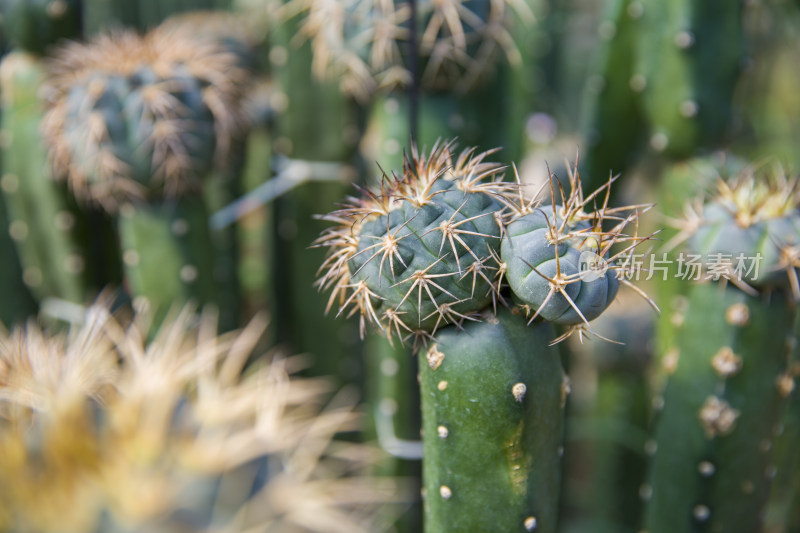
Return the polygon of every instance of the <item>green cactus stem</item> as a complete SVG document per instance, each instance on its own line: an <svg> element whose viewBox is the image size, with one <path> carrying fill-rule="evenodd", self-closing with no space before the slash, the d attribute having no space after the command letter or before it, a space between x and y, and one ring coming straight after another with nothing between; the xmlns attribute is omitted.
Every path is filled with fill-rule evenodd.
<svg viewBox="0 0 800 533"><path fill-rule="evenodd" d="M75 38L80 35L81 27L81 2L77 0L1 0L0 5L0 14L4 21L4 30L12 44L18 48L36 54L43 54L47 49L61 40Z"/></svg>
<svg viewBox="0 0 800 533"><path fill-rule="evenodd" d="M271 307L275 321L276 340L299 352L311 354L315 358L311 373L340 376L345 383L357 383L362 373L358 335L354 323L320 322L319 318L324 312L327 298L314 288L317 268L324 259L324 250L308 248L326 224L314 219L318 214L330 212L347 192L356 175L352 165L360 132L352 102L342 95L335 85L318 81L311 74L311 51L307 43L298 47L296 42L297 20L291 20L276 30L269 55L275 90L271 99L275 113L272 146L276 159L289 160L283 168L302 173L311 172L306 162L328 162L340 167L318 177L327 179L303 183L278 199L271 205L271 226L273 247L270 251L271 286L274 293Z"/></svg>
<svg viewBox="0 0 800 533"><path fill-rule="evenodd" d="M214 249L208 245L211 241L206 206L202 198L189 196L177 200L151 205L127 205L122 207L117 218L121 252L125 268L127 288L132 296L146 298L153 311L154 318L159 324L173 305L191 300L204 304L214 304L220 311L224 309L214 269L208 267L216 262ZM228 316L225 324L220 324L223 329L229 329L234 321Z"/></svg>
<svg viewBox="0 0 800 533"><path fill-rule="evenodd" d="M669 323L660 335L666 350L660 360L666 379L665 391L655 401L661 409L650 451L654 453L649 482L641 492L649 501L646 511L646 528L651 532L705 529L709 531L761 531L771 484L780 457L774 452L788 398L794 388L795 317L797 313L797 238L795 226L798 220L797 178L788 178L777 166L758 169L747 167L735 177L718 182L718 194L704 202L695 202L685 221L676 223L690 253L698 255L700 269L682 281L690 286L680 308L671 311Z"/></svg>
<svg viewBox="0 0 800 533"><path fill-rule="evenodd" d="M734 88L740 72L744 50L742 23L742 10L744 2L722 0L698 3L687 0L664 2L657 0L642 0L637 3L641 10L640 51L638 69L630 79L635 88L643 91L644 103L651 129L650 145L655 150L677 158L692 156L701 148L716 148L723 140L728 130Z"/></svg>
<svg viewBox="0 0 800 533"><path fill-rule="evenodd" d="M569 195L561 191L560 201L555 192L554 176L550 180L552 204L544 206L535 198L527 200L523 197L511 205L506 217L504 235L500 250L505 275L512 292L519 302L531 315L531 321L540 316L546 320L569 326L566 336L589 327L588 323L599 316L615 298L620 284L634 288L655 307L654 303L622 276L628 267L620 258L651 237L639 237L637 222L640 214L649 209L650 205L639 205L610 208L608 204L613 179L584 198L580 177L574 167L569 172ZM623 233L629 224L636 227L630 235ZM612 246L622 244L624 249L611 252ZM594 211L585 210L592 204L601 206Z"/></svg>
<svg viewBox="0 0 800 533"><path fill-rule="evenodd" d="M16 243L23 266L23 278L38 299L56 298L82 304L92 293L90 279L101 284L110 280L94 267L99 266L88 254L89 235L85 226L85 216L76 208L64 184L55 183L48 161L47 147L42 141L39 129L45 110L39 97L45 75L45 67L40 60L24 52L14 52L4 57L0 70L3 110L2 119L3 145L1 188L8 209L9 221L7 230Z"/></svg>
<svg viewBox="0 0 800 533"><path fill-rule="evenodd" d="M35 300L23 280L22 269L17 249L10 235L6 232L0 232L0 257L4 258L0 263L0 292L5 295L0 304L0 322L9 328L22 323L36 313L37 308ZM5 202L0 202L0 228L8 227L8 215ZM2 150L0 150L0 168L2 168ZM4 141L1 133L0 134L0 144Z"/></svg>
<svg viewBox="0 0 800 533"><path fill-rule="evenodd" d="M439 331L425 354L420 354L419 361L422 394L426 531L455 533L481 531L556 532L564 407L567 391L558 350L548 346L554 335L552 327L546 322L527 327L525 318L505 310L495 316L485 317L485 321L465 324L463 329L450 325Z"/></svg>

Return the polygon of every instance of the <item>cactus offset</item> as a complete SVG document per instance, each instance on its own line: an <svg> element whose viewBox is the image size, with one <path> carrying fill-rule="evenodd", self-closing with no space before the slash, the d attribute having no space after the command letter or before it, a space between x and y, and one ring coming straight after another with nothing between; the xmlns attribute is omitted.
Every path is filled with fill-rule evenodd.
<svg viewBox="0 0 800 533"><path fill-rule="evenodd" d="M635 226L641 211L649 209L647 205L610 208L608 204L612 180L586 197L583 195L577 169L570 170L570 192L568 197L561 193L561 203L557 203L552 176L550 181L552 205L542 207L537 199L527 200L522 197L510 206L501 248L501 258L505 267L505 275L512 292L531 314L531 321L540 316L546 320L571 327L565 335L588 328L588 322L596 318L610 305L617 293L620 283L633 287L630 282L616 273L628 267L624 264L616 265L614 261L649 238L639 236L638 231L630 236L622 232L630 223ZM593 212L583 210L593 202L602 202L602 207ZM609 257L611 247L622 242L625 248Z"/></svg>
<svg viewBox="0 0 800 533"><path fill-rule="evenodd" d="M287 14L304 13L301 34L310 39L315 53L314 70L318 78L339 80L343 91L365 102L376 90L389 90L410 85L416 74L411 70L416 59L410 58L407 50L412 33L410 27L416 24L419 37L418 58L421 62L421 81L425 89L467 91L479 84L494 67L498 53L504 52L511 62L519 63L521 57L508 31L514 16L530 20L532 16L525 2L483 0L467 4L461 1L423 2L417 4L417 21L411 20L413 10L406 0L358 0L351 6L331 0L321 1L295 0L286 6Z"/></svg>
<svg viewBox="0 0 800 533"><path fill-rule="evenodd" d="M424 358L420 353L424 443L424 473L426 528L430 533L481 531L525 531L552 532L556 530L564 407L566 388L558 350L548 346L553 336L553 328L544 322L528 327L523 317L505 310L483 322L470 322L462 327L448 326L436 334Z"/></svg>

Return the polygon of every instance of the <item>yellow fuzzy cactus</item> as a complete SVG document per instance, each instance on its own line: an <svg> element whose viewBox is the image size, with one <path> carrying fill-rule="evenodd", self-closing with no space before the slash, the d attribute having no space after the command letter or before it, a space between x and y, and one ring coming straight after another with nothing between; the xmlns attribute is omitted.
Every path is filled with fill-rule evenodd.
<svg viewBox="0 0 800 533"><path fill-rule="evenodd" d="M246 365L264 327L263 321L256 320L240 333L217 337L215 320L209 315L198 316L188 309L173 314L150 342L146 314L137 314L131 322L113 317L105 304L90 308L84 324L65 335L50 335L31 325L0 337L0 477L14 482L0 486L0 528L6 531L68 532L115 531L242 531L265 530L331 532L369 531L379 504L398 498L397 484L362 475L370 454L354 445L333 442L335 433L354 427L353 405L343 400L324 407L324 383L290 377L294 359L275 357Z"/></svg>

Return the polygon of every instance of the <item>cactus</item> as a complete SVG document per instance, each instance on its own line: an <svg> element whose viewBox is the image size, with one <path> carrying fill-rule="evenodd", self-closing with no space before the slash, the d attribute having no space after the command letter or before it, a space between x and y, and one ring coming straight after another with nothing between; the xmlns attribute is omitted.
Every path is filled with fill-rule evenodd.
<svg viewBox="0 0 800 533"><path fill-rule="evenodd" d="M677 158L683 158L693 155L702 148L717 148L725 138L729 125L734 87L740 72L744 51L744 40L742 26L743 1L693 2L689 1L663 2L656 0L644 0L640 2L643 12L641 19L641 49L637 71L631 79L635 86L643 90L644 103L651 129L650 146L655 150Z"/></svg>
<svg viewBox="0 0 800 533"><path fill-rule="evenodd" d="M211 39L190 38L186 32L161 28L141 37L130 32L100 37L88 44L74 43L61 50L55 59L49 82L53 93L43 128L58 175L65 176L77 197L87 203L98 204L116 216L129 287L135 296L145 297L163 314L170 305L190 297L205 303L222 304L215 270L219 262L213 257L214 244L209 235L207 207L202 198L203 181L234 149L242 123L240 101L247 78L236 57ZM236 323L236 309L222 309L226 328ZM168 277L160 268L171 268Z"/></svg>
<svg viewBox="0 0 800 533"><path fill-rule="evenodd" d="M524 317L503 311L495 317L465 324L462 329L452 325L441 329L429 346L426 356L419 358L423 404L424 466L426 532L505 531L556 532L563 411L566 393L564 375L557 349L547 346L553 337L552 327L546 323L527 326Z"/></svg>
<svg viewBox="0 0 800 533"><path fill-rule="evenodd" d="M772 446L787 392L788 340L792 338L793 306L781 292L763 296L749 296L735 287L707 283L691 288L682 326L676 331L670 358L665 359L670 371L653 441L655 451L648 483L642 491L647 498L646 527L651 532L690 530L700 526L725 531L759 531L774 469Z"/></svg>
<svg viewBox="0 0 800 533"><path fill-rule="evenodd" d="M11 43L20 49L37 54L43 54L49 48L61 40L75 38L80 35L81 27L81 0L1 0L0 5L0 16L4 21L3 25Z"/></svg>
<svg viewBox="0 0 800 533"><path fill-rule="evenodd" d="M507 217L500 253L505 269L505 275L512 292L520 302L532 314L531 321L540 316L546 320L569 326L568 335L585 327L607 308L616 296L620 283L633 287L629 281L616 273L627 268L626 264L615 264L617 259L649 238L638 236L638 230L631 236L622 233L626 226L637 222L641 211L649 209L649 205L608 208L608 200L613 179L584 198L577 170L572 169L569 173L571 191L568 196L561 194L561 203L557 203L552 176L550 181L552 205L543 207L536 201L521 200L513 206ZM627 247L609 257L612 246L623 242ZM583 210L592 203L603 202L602 207L593 212Z"/></svg>
<svg viewBox="0 0 800 533"><path fill-rule="evenodd" d="M460 2L419 2L413 10L409 2L400 0L359 0L350 6L334 1L295 0L287 5L287 14L305 13L300 34L310 39L315 55L313 69L318 78L339 80L342 91L366 102L377 90L386 91L411 85L416 75L415 67L419 61L420 83L428 90L455 90L464 93L479 85L495 66L497 53L504 52L512 62L519 62L520 54L509 35L509 28L515 16L529 20L533 17L525 2L495 2L483 0L467 4ZM409 44L416 33L418 40L414 45L417 55L410 55Z"/></svg>
<svg viewBox="0 0 800 533"><path fill-rule="evenodd" d="M376 531L375 512L381 504L392 504L406 497L397 481L365 475L364 447L332 440L337 432L353 428L355 417L351 403L343 399L325 407L325 387L320 382L293 377L291 360L258 357L244 370L266 323L259 318L234 336L217 337L213 315L197 315L188 308L169 317L156 332L149 328L151 317L138 313L133 318L111 317L106 303L99 303L88 311L85 324L59 336L42 331L33 324L0 336L0 473L15 483L0 486L0 526L5 531L73 532L222 531L274 530L319 532Z"/></svg>
<svg viewBox="0 0 800 533"><path fill-rule="evenodd" d="M583 162L586 175L599 183L586 183L591 191L600 185L607 177L607 173L620 174L626 170L635 156L645 129L640 93L636 91L638 80L632 78L637 67L638 31L642 26L637 19L642 15L642 3L636 0L615 0L607 3L602 21L598 24L598 34L603 42L597 52L597 67L587 82L585 99L587 107L584 131L588 150Z"/></svg>
<svg viewBox="0 0 800 533"><path fill-rule="evenodd" d="M434 147L430 154L419 154L415 148L405 162L402 176L387 177L380 191L368 193L366 199L352 199L347 207L328 216L337 226L330 229L318 240L318 244L329 248L331 252L323 266L318 284L322 289L333 289L329 307L339 301L340 313L359 314L362 334L368 322L373 323L387 334L405 338L425 338L441 326L462 319L499 298L499 287L494 278L499 267L496 263L501 229L495 214L503 205L493 195L501 195L509 186L497 180L499 165L484 161L490 152L475 154L473 150L464 150L456 159L449 144Z"/></svg>
<svg viewBox="0 0 800 533"><path fill-rule="evenodd" d="M105 242L102 225L95 228L87 228L88 216L78 210L63 184L54 183L48 162L47 147L40 137L39 127L45 111L40 96L46 69L39 59L23 52L13 52L5 57L0 68L3 104L2 127L6 141L3 146L2 188L10 219L8 230L16 242L23 267L23 278L39 301L51 297L82 304L99 286L116 280L113 263L90 253L89 240L96 237Z"/></svg>
<svg viewBox="0 0 800 533"><path fill-rule="evenodd" d="M270 252L270 270L273 295L271 303L278 341L292 347L294 351L312 354L315 358L312 372L340 376L343 383L357 382L361 374L357 333L353 324L335 323L320 323L318 319L325 309L327 299L313 287L318 265L324 258L324 251L315 249L309 250L309 246L325 225L312 217L330 211L346 192L355 175L351 165L360 133L353 107L334 85L317 81L311 74L311 52L307 44L298 48L293 40L297 30L297 21L289 21L277 29L271 39L270 62L275 90L272 100L275 112L271 151L277 156L290 159L288 169L297 160L293 170L307 169L305 161L336 163L343 170L319 177L328 179L301 184L270 206L273 248Z"/></svg>
<svg viewBox="0 0 800 533"><path fill-rule="evenodd" d="M576 393L571 399L568 407L564 465L562 501L563 530L575 532L607 532L636 531L641 522L641 503L638 490L645 481L648 463L645 451L651 415L650 402L651 391L648 375L653 356L654 315L650 313L646 302L634 299L634 294L622 293L611 307L593 323L593 329L603 336L618 342L571 343L568 364L571 387ZM563 512L564 506L573 512Z"/></svg>
<svg viewBox="0 0 800 533"><path fill-rule="evenodd" d="M676 312L671 320L669 349L662 358L662 368L668 376L655 431L650 479L642 492L649 500L646 511L646 527L653 533L700 527L724 531L760 531L775 467L773 446L789 393L794 388L791 358L796 341L794 326L796 311L796 264L798 200L796 179L789 179L775 166L763 174L749 167L727 181L720 180L718 196L709 199L695 217L682 226L690 251L702 259L702 268L694 277L706 281L689 288L684 308Z"/></svg>

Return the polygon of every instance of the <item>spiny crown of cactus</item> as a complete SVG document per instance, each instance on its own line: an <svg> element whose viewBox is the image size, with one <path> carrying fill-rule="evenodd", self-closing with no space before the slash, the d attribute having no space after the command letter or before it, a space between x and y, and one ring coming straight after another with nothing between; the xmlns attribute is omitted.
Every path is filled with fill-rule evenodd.
<svg viewBox="0 0 800 533"><path fill-rule="evenodd" d="M574 169L567 163L570 193L566 193L559 183L556 193L555 176L550 176L551 205L543 205L538 194L527 200L519 187L519 197L511 204L504 218L505 232L501 247L501 257L505 270L505 277L512 291L532 321L538 317L556 323L570 326L565 334L553 342L559 342L577 331L581 338L584 332L597 334L588 329L589 322L599 316L615 298L620 284L631 287L657 309L652 301L620 273L628 274L632 269L630 252L653 236L639 236L638 223L640 215L650 209L652 205L609 206L610 188L615 178L611 178L602 186L587 196L583 194L576 161ZM629 225L634 228L632 233L624 233Z"/></svg>
<svg viewBox="0 0 800 533"><path fill-rule="evenodd" d="M511 185L501 181L501 165L484 160L493 152L475 153L474 149L466 150L455 157L452 144L436 145L429 154L420 154L415 147L405 161L402 175L385 176L380 191L364 191L363 198L351 198L345 207L323 218L337 224L324 232L315 244L329 248L330 253L319 271L318 287L332 291L328 308L339 302L339 314L360 315L362 336L367 322L371 322L389 336L427 338L441 326L466 319L500 297L500 272L498 258L501 230L498 214L503 206L502 201Z"/></svg>
<svg viewBox="0 0 800 533"><path fill-rule="evenodd" d="M244 367L265 325L258 319L238 334L217 337L215 320L208 314L199 317L188 309L172 316L150 342L148 320L139 313L131 323L113 318L104 304L90 309L85 324L65 336L52 336L34 327L0 335L0 475L15 482L0 487L0 528L9 531L73 532L113 531L122 523L125 531L245 531L278 529L282 531L366 531L378 504L398 497L392 481L361 476L364 463L349 445L331 443L336 432L351 428L355 417L350 403L342 401L323 409L324 383L289 377L293 359L272 358Z"/></svg>
<svg viewBox="0 0 800 533"><path fill-rule="evenodd" d="M727 180L717 179L717 191L706 201L696 199L685 206L683 219L671 221L680 231L675 240L676 244L686 239L690 253L699 255L704 267L720 274L721 279L730 281L749 294L756 294L756 289L784 285L788 283L796 299L800 299L800 285L796 271L800 264L800 181L796 176L791 178L779 164L757 166L747 165L736 175Z"/></svg>
<svg viewBox="0 0 800 533"><path fill-rule="evenodd" d="M501 50L512 64L520 61L520 55L507 28L514 15L530 21L533 16L525 2L514 0L440 0L417 2L417 22L411 20L413 11L408 0L293 0L285 6L288 16L305 13L299 36L310 39L314 53L313 70L320 79L338 79L344 92L364 101L376 90L400 87L410 84L414 75L408 53L412 25L418 24L418 54L424 63L420 78L424 87L435 89L468 90L491 70Z"/></svg>
<svg viewBox="0 0 800 533"><path fill-rule="evenodd" d="M125 201L176 197L199 186L202 177L224 156L242 124L240 103L246 73L236 56L214 40L191 36L188 32L167 28L157 28L142 37L129 31L101 36L88 43L70 43L58 51L51 62L48 89L48 110L43 123L43 130L57 174L67 177L78 198L98 203L112 211Z"/></svg>

